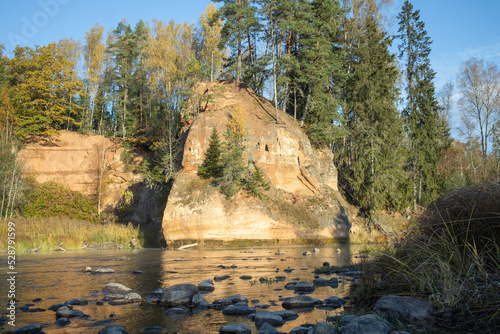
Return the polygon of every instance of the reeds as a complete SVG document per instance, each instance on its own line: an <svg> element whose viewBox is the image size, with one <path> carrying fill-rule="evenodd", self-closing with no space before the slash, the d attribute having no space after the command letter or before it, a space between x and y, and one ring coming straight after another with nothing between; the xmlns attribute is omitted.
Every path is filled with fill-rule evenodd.
<svg viewBox="0 0 500 334"><path fill-rule="evenodd" d="M142 246L144 242L142 235L139 230L130 224L127 225L114 223L100 224L92 223L73 219L59 218L31 218L18 217L11 219L15 224L16 244L16 248L18 252L28 251L37 247L42 246L41 251L50 251L55 249L58 245L62 243L62 247L67 250L76 250L81 249L82 244L94 244L106 242L113 242L127 246L132 239L137 239ZM7 223L3 220L0 224L0 235L7 235ZM0 240L0 249L7 249L7 237Z"/></svg>

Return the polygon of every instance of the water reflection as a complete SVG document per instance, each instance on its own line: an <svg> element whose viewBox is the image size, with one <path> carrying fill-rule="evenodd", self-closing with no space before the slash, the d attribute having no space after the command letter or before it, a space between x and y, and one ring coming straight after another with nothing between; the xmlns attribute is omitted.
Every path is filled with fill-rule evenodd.
<svg viewBox="0 0 500 334"><path fill-rule="evenodd" d="M245 323L255 328L253 323L245 318L224 316L221 311L213 310L196 311L192 314L167 316L162 306L133 304L117 306L95 304L103 298L100 291L107 283L118 282L135 290L144 297L156 289L183 283L197 284L216 275L229 275L229 279L214 282L215 290L204 295L209 303L217 299L224 299L232 295L241 294L254 303L270 305L269 311L282 310L280 299L297 295L292 291L284 289L284 285L292 281L303 281L311 283L314 277L313 270L326 262L335 265L345 265L357 249L352 250L350 245L336 245L320 248L320 252L307 256L301 254L313 247L283 247L285 254L280 256L274 255L277 248L255 248L255 253L243 253L241 249L192 249L181 251L170 250L166 251L149 249L112 251L20 254L17 265L18 271L16 293L18 307L28 303L35 304L31 309L41 308L48 311L33 313L17 311L17 327L34 323L50 325L43 330L49 333L96 333L103 327L102 321L123 325L130 331L151 326L159 326L166 329L176 330L180 333L218 333L220 327L229 323ZM90 316L85 319L71 319L72 323L63 329L53 325L56 319L54 312L47 310L53 303L61 303L74 298L83 298L90 301L87 306L74 306ZM329 311L316 309L301 313L298 319L286 323L278 330L286 332L301 324L323 321L327 315L335 315L343 310ZM323 300L334 295L340 297L346 296L348 285L343 282L335 289L328 287L319 287L309 296ZM88 266L93 268L108 267L115 269L115 273L94 275L82 271ZM2 306L7 304L6 276L4 272L0 274ZM259 283L260 276L271 280L266 283ZM276 276L286 276L285 281L275 281ZM252 276L251 280L239 279L244 275ZM142 270L142 275L131 274L135 270ZM42 298L40 302L32 303L34 298ZM89 327L99 321L100 326ZM290 273L284 269L293 269Z"/></svg>

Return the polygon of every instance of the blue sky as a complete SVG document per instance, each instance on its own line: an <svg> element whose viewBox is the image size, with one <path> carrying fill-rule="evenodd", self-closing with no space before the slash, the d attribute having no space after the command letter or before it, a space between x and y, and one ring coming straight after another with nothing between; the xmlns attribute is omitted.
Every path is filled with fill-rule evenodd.
<svg viewBox="0 0 500 334"><path fill-rule="evenodd" d="M122 18L126 18L134 26L140 18L149 23L153 19L167 21L173 18L177 23L186 21L196 23L210 1L206 0L144 0L140 1L128 0L25 0L19 1L10 0L3 1L0 16L0 43L4 44L9 56L17 43L26 46L44 45L63 38L83 39L86 31L96 22L104 26L106 31L114 29ZM498 17L500 10L500 0L413 0L412 5L419 10L429 35L433 41L431 56L432 66L437 73L435 81L436 90L440 90L444 83L455 80L461 64L472 56L493 62L500 66L500 21ZM404 0L394 0L393 13L398 13L403 5ZM458 117L455 109L452 126L458 126ZM395 22L392 30L398 30Z"/></svg>

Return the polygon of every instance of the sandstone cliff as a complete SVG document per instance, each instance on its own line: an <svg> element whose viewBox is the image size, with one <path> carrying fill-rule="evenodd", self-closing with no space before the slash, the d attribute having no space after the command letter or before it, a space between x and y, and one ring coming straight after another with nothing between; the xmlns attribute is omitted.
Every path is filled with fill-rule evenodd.
<svg viewBox="0 0 500 334"><path fill-rule="evenodd" d="M64 185L70 189L87 195L98 196L99 192L99 180L102 180L101 195L101 212L117 213L125 192L132 192L132 210L128 210L126 220L136 223L147 222L158 217L154 217L154 212L159 211L154 199L154 194L144 186L142 176L137 172L137 168L142 161L142 155L132 153L128 165L123 161L122 156L124 151L123 144L120 140L89 134L82 134L63 130L58 137L52 137L50 141L30 144L25 146L19 153L19 158L22 162L24 173L34 178L38 183L53 182Z"/></svg>
<svg viewBox="0 0 500 334"><path fill-rule="evenodd" d="M279 112L279 123L276 124L274 107L268 100L257 95L250 89L223 82L200 85L197 94L206 97L200 105L201 112L184 131L181 146L180 168L169 196L162 223L164 236L167 241L191 239L200 240L266 239L327 238L348 237L350 225L337 189L337 171L332 161L334 157L330 151L314 149L306 136L291 117ZM231 119L241 112L245 115L247 122L246 153L250 161L262 169L271 187L263 200L248 196L243 190L231 199L226 199L212 181L200 179L197 174L198 166L203 163L210 136L215 127L221 135Z"/></svg>

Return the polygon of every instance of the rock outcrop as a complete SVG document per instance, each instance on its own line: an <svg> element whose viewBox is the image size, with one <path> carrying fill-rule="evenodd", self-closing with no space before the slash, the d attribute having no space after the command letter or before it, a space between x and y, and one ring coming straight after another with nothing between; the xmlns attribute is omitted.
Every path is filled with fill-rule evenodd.
<svg viewBox="0 0 500 334"><path fill-rule="evenodd" d="M156 219L161 220L161 212L159 219L154 213L162 210L154 200L155 194L144 186L143 177L136 171L143 159L141 154L131 152L129 161L125 163L122 157L124 150L123 144L120 140L91 134L83 134L62 130L59 136L51 137L49 141L44 141L28 144L17 154L22 163L24 172L40 183L52 182L64 185L70 189L88 195L97 195L100 189L101 195L101 211L114 213L119 206L126 191L133 193L132 200L132 207L126 220L138 223ZM99 190L99 180L102 180L102 186Z"/></svg>
<svg viewBox="0 0 500 334"><path fill-rule="evenodd" d="M177 175L169 196L163 219L163 232L167 242L186 239L205 240L263 239L296 239L348 237L350 225L337 188L337 172L331 151L314 149L308 138L290 116L279 111L279 123L276 123L274 107L268 100L255 94L251 89L237 86L231 83L221 82L201 84L197 93L205 97L198 100L203 101L200 105L201 111L184 130L181 145L180 170ZM230 199L225 198L213 181L201 179L197 174L198 167L203 163L211 134L214 128L222 135L232 119L241 118L246 118L246 145L245 156L249 164L254 164L262 170L271 187L262 200L248 195L243 190Z"/></svg>

